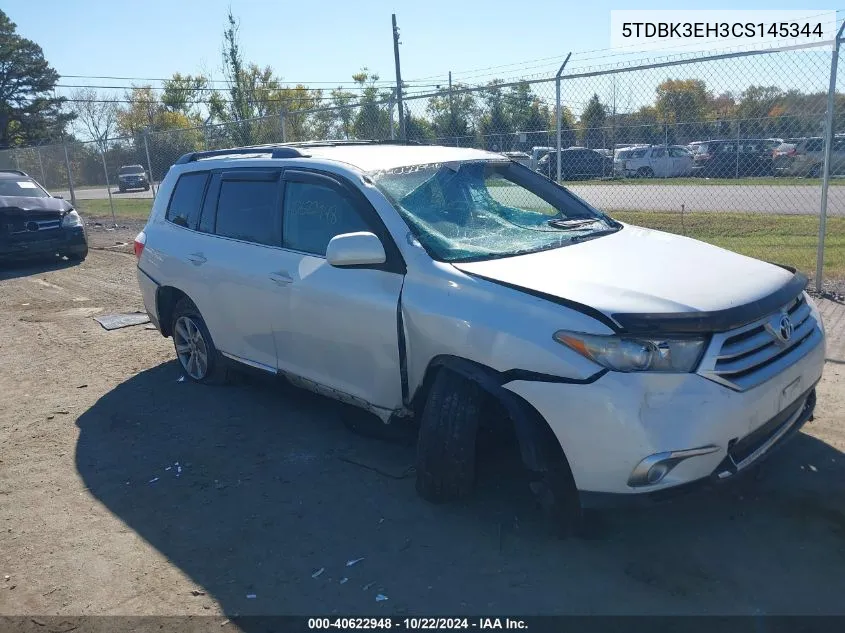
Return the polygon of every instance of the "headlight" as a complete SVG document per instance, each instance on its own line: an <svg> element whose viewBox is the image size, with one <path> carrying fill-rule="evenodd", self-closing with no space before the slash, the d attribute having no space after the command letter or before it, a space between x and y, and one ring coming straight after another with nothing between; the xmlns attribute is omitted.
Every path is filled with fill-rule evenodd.
<svg viewBox="0 0 845 633"><path fill-rule="evenodd" d="M705 345L705 339L649 339L594 335L562 330L554 334L555 340L569 347L583 356L613 371L626 372L644 371L657 372L688 373L693 371L701 358Z"/></svg>
<svg viewBox="0 0 845 633"><path fill-rule="evenodd" d="M77 211L72 210L63 217L62 222L62 227L64 228L83 227L83 222Z"/></svg>

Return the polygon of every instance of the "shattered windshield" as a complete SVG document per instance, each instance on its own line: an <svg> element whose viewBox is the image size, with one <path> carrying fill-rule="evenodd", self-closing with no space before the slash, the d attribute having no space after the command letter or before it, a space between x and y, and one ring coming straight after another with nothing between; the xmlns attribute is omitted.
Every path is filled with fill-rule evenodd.
<svg viewBox="0 0 845 633"><path fill-rule="evenodd" d="M406 221L421 244L436 260L452 262L479 260L534 252L563 246L591 235L596 236L617 230L622 226L566 190L528 169L509 161L460 161L404 167L372 173L372 178Z"/></svg>

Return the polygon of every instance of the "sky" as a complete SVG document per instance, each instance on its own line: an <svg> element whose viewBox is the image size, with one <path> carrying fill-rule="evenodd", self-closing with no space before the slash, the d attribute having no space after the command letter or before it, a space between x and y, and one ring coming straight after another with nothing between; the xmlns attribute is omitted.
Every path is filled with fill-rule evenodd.
<svg viewBox="0 0 845 633"><path fill-rule="evenodd" d="M446 84L450 69L456 82L483 83L495 77L513 77L537 73L553 74L569 51L581 52L580 57L591 64L606 63L610 41L610 10L633 7L601 0L573 3L550 0L519 2L499 0L427 0L423 2L326 0L299 2L259 0L150 0L110 2L99 0L4 0L3 9L18 26L18 33L42 45L47 61L63 75L60 85L85 84L127 86L130 81L68 78L67 74L144 78L167 78L175 72L202 73L221 80L221 39L229 6L240 21L241 46L247 60L272 67L286 82L329 88L351 83L351 75L365 66L391 82L395 77L390 13L396 13L402 40L400 48L403 79L423 90ZM805 9L803 1L757 0L722 2L713 0L707 9ZM678 9L678 2L641 2L635 6L639 9Z"/></svg>

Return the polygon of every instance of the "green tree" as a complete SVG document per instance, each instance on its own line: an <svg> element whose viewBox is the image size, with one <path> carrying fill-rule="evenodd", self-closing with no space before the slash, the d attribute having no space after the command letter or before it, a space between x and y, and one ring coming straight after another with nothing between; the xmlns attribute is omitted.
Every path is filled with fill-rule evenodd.
<svg viewBox="0 0 845 633"><path fill-rule="evenodd" d="M390 97L390 92L384 91L377 87L379 75L370 71L365 67L359 72L352 76L353 81L361 87L361 94L358 105L358 111L354 118L353 129L355 137L359 139L382 139L389 138L390 132L390 116L384 104Z"/></svg>
<svg viewBox="0 0 845 633"><path fill-rule="evenodd" d="M481 118L480 127L482 146L493 151L508 151L511 147L513 129L506 108L505 96L501 86L502 80L494 80L487 85L482 97L485 104L485 111Z"/></svg>
<svg viewBox="0 0 845 633"><path fill-rule="evenodd" d="M190 116L198 114L199 106L208 100L210 84L207 78L201 75L194 76L190 75L182 75L177 72L171 78L163 83L164 90L160 101L168 110Z"/></svg>
<svg viewBox="0 0 845 633"><path fill-rule="evenodd" d="M582 145L590 148L603 147L604 143L606 121L607 115L606 108L601 102L597 94L594 94L589 100L581 116L580 124L581 140Z"/></svg>
<svg viewBox="0 0 845 633"><path fill-rule="evenodd" d="M477 117L478 107L474 93L466 90L466 85L455 83L451 94L447 88L440 88L434 97L431 97L427 105L427 112L431 119L431 124L433 133L439 142L451 145L469 146L473 144L475 133L474 121Z"/></svg>
<svg viewBox="0 0 845 633"><path fill-rule="evenodd" d="M58 74L45 60L41 47L36 43L17 34L17 27L4 12L0 9L0 148L37 142L59 137L64 133L66 124L72 120L73 114L60 111L66 98L54 96L53 91L59 78Z"/></svg>
<svg viewBox="0 0 845 633"><path fill-rule="evenodd" d="M412 115L408 109L408 105L404 105L407 140L423 143L431 143L434 139L434 131L432 125L426 118Z"/></svg>
<svg viewBox="0 0 845 633"><path fill-rule="evenodd" d="M705 123L712 99L704 81L697 79L676 80L668 79L659 84L656 90L657 99L655 104L658 115L671 134L670 142L680 139L691 140L699 136L707 127Z"/></svg>
<svg viewBox="0 0 845 633"><path fill-rule="evenodd" d="M331 91L331 103L335 109L335 118L345 139L349 139L352 132L352 127L355 116L354 109L355 94L348 91L344 91L341 86Z"/></svg>

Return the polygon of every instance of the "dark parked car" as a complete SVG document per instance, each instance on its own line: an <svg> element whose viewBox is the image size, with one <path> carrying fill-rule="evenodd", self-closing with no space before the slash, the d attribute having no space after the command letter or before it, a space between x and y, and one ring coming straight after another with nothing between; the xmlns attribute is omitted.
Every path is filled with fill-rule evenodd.
<svg viewBox="0 0 845 633"><path fill-rule="evenodd" d="M139 165L128 165L120 167L118 174L118 179L119 191L122 193L130 189L142 189L147 192L150 188L150 184L147 175L143 166Z"/></svg>
<svg viewBox="0 0 845 633"><path fill-rule="evenodd" d="M88 254L87 240L82 219L67 200L52 196L39 184L25 173L17 170L0 170L0 259L7 259L40 256L67 256L70 260L82 261Z"/></svg>
<svg viewBox="0 0 845 633"><path fill-rule="evenodd" d="M691 143L688 147L693 153L694 165L692 175L715 178L723 178L765 176L773 176L773 159L769 141L762 139L741 139L737 140L716 140Z"/></svg>
<svg viewBox="0 0 845 633"><path fill-rule="evenodd" d="M561 180L571 180L608 177L613 175L613 158L602 154L594 150L585 148L568 148L560 152L561 162ZM537 171L552 179L557 179L557 151L552 151L539 160Z"/></svg>

